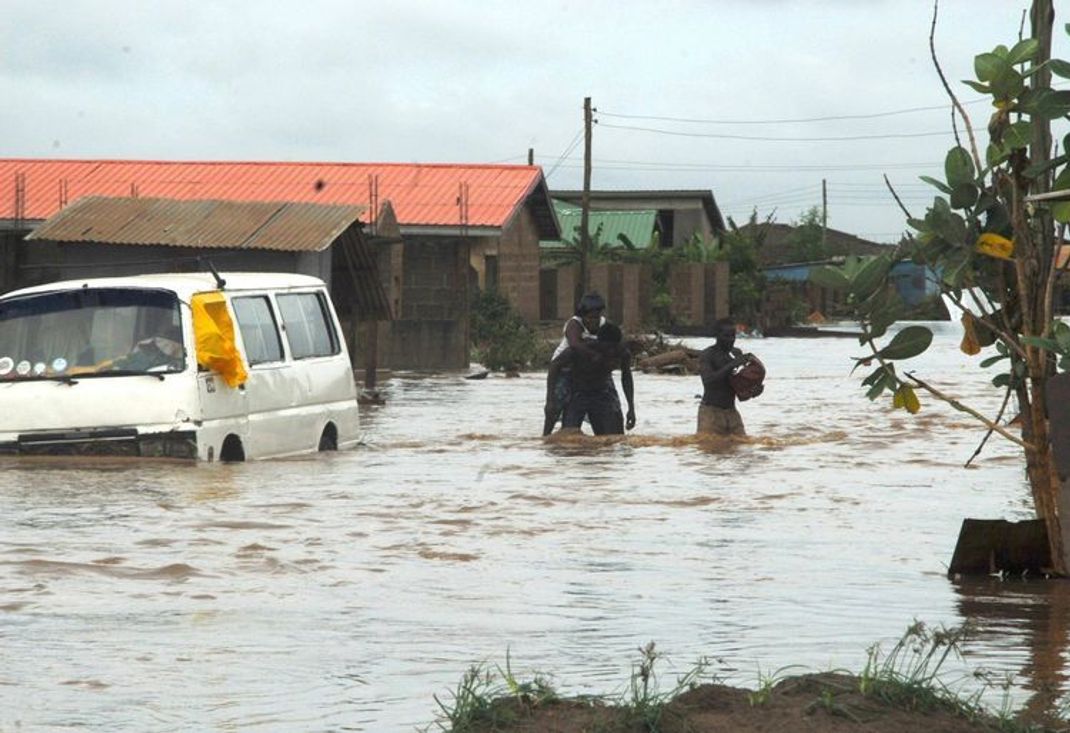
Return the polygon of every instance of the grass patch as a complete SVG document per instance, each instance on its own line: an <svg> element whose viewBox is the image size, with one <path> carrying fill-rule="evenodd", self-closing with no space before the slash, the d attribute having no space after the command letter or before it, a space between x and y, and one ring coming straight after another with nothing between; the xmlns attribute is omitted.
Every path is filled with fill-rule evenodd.
<svg viewBox="0 0 1070 733"><path fill-rule="evenodd" d="M746 690L725 686L710 671L711 661L704 657L665 690L660 683L658 669L663 656L652 642L642 647L622 691L606 696L560 697L545 675L537 674L524 682L515 675L508 650L504 666L477 665L469 669L447 699L434 698L439 710L437 729L459 733L525 733L548 730L562 730L607 733L661 733L666 730L705 733L729 726L739 730L769 730L797 724L800 716L809 717L814 725L857 725L876 732L931 729L935 721L941 721L939 730L962 730L1001 733L1051 733L1070 730L1065 721L1067 706L1048 712L1047 726L1023 718L1013 710L1012 677L997 680L979 672L948 682L948 661L962 660L962 646L971 631L969 627L930 627L916 621L886 652L879 644L869 647L861 673L838 670L813 674L796 664L765 673L759 668L756 689ZM994 689L1003 689L1002 703L996 710L982 705L982 698Z"/></svg>
<svg viewBox="0 0 1070 733"><path fill-rule="evenodd" d="M560 699L547 676L537 673L530 680L522 681L517 678L512 669L510 653L507 649L505 667L496 664L492 670L487 664L474 665L465 672L456 688L448 693L449 697L444 700L437 695L433 696L439 711L434 724L440 730L455 733L468 733L475 730L495 729L500 726L514 723L518 718L540 706Z"/></svg>
<svg viewBox="0 0 1070 733"><path fill-rule="evenodd" d="M628 685L628 692L617 702L628 722L642 725L644 730L650 733L659 733L667 705L682 693L697 686L706 675L711 662L706 658L702 658L687 672L678 678L674 687L666 691L661 691L655 666L662 656L656 649L656 644L652 641L643 647L639 648L640 658L637 664L633 664L632 672Z"/></svg>

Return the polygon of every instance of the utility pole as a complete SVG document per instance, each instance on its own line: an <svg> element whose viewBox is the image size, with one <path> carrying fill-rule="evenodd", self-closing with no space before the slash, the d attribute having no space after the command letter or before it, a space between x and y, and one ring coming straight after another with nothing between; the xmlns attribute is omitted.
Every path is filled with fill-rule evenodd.
<svg viewBox="0 0 1070 733"><path fill-rule="evenodd" d="M534 149L529 147L527 158L527 165L530 166L534 165Z"/></svg>
<svg viewBox="0 0 1070 733"><path fill-rule="evenodd" d="M577 302L587 290L589 285L589 265L588 261L590 248L589 223L591 170L592 126L592 118L591 97L584 97L584 161L583 188L581 202L581 214L580 269L579 274Z"/></svg>
<svg viewBox="0 0 1070 733"><path fill-rule="evenodd" d="M827 222L827 190L826 179L822 179L822 230L821 241L822 248L823 250L826 244Z"/></svg>

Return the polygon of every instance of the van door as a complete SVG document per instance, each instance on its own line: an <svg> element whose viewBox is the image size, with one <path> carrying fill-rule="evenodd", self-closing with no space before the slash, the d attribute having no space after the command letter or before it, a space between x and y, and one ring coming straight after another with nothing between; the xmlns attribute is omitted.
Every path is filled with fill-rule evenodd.
<svg viewBox="0 0 1070 733"><path fill-rule="evenodd" d="M278 320L270 297L266 294L233 296L231 300L249 369L245 389L248 420L248 449L257 457L269 457L297 452L304 449L304 439L293 420L297 398L294 393L292 366L285 358Z"/></svg>
<svg viewBox="0 0 1070 733"><path fill-rule="evenodd" d="M196 380L199 404L201 408L202 425L198 431L198 455L205 460L221 460L224 442L230 434L237 436L245 450L245 457L252 458L246 446L248 433L248 412L246 391L244 385L237 387L230 387L220 375L207 371L199 371Z"/></svg>
<svg viewBox="0 0 1070 733"><path fill-rule="evenodd" d="M302 408L296 411L296 423L309 438L311 450L318 446L321 433L327 422L334 423L336 430L335 438L342 443L354 439L356 416L355 390L350 362L344 350L325 291L278 293L276 297L287 343L293 361L294 377L302 392Z"/></svg>

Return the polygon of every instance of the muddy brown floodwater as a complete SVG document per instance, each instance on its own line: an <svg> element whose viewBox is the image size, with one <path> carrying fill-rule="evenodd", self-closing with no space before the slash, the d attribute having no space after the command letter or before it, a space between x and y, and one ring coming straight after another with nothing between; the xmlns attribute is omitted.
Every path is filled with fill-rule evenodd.
<svg viewBox="0 0 1070 733"><path fill-rule="evenodd" d="M516 674L551 672L560 691L573 694L621 692L640 646L652 640L667 657L664 679L708 655L725 681L754 688L759 674L796 664L815 670L860 669L870 643L895 640L915 618L931 624L978 624L958 673L981 668L1012 677L1017 705L1048 706L1066 691L1067 590L1063 584L1017 579L950 582L944 575L963 516L1028 518L1032 514L1020 454L995 437L973 469L962 469L984 429L928 399L917 417L867 402L847 358L860 350L851 339L768 339L740 343L760 356L771 374L764 396L741 407L752 441L736 444L698 442L692 436L700 381L694 377L636 375L639 426L625 441L545 442L540 438L542 375L464 381L460 375L395 375L384 383L388 403L361 416L365 446L339 454L242 465L1 460L0 473L0 730L220 731L409 731L434 721L436 703L474 662L503 663L508 649ZM994 413L1000 397L985 385L990 376L957 351L957 326L939 323L935 347L915 361L917 370L966 401Z"/></svg>

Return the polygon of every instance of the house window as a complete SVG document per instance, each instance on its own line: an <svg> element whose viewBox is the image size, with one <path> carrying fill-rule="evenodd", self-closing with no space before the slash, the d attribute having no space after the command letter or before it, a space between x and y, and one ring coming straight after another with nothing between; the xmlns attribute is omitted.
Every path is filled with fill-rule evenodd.
<svg viewBox="0 0 1070 733"><path fill-rule="evenodd" d="M498 255L488 255L484 257L485 275L485 290L492 291L497 291L499 284L499 278Z"/></svg>
<svg viewBox="0 0 1070 733"><path fill-rule="evenodd" d="M277 296L278 305L292 356L296 359L333 355L340 352L339 341L330 319L326 301L322 293L284 294Z"/></svg>
<svg viewBox="0 0 1070 733"><path fill-rule="evenodd" d="M672 209L663 209L657 211L657 221L660 226L661 235L659 241L660 248L671 248L675 243L674 239L675 233L674 229L675 217L675 211Z"/></svg>
<svg viewBox="0 0 1070 733"><path fill-rule="evenodd" d="M267 296L234 297L232 304L250 366L262 363L282 361L283 353L276 322Z"/></svg>

